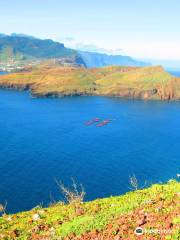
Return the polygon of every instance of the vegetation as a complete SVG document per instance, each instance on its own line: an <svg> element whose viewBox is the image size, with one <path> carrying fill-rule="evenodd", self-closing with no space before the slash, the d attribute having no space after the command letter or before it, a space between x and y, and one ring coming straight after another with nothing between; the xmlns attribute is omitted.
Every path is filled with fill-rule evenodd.
<svg viewBox="0 0 180 240"><path fill-rule="evenodd" d="M66 202L70 204L78 204L82 203L84 199L85 193L83 186L81 184L78 188L78 186L74 179L72 179L72 188L70 189L64 186L65 185L61 182L56 181L59 188L65 198ZM80 191L79 189L80 187Z"/></svg>
<svg viewBox="0 0 180 240"><path fill-rule="evenodd" d="M180 235L179 229L180 219L179 213L180 211L179 201L180 185L178 182L172 180L163 185L159 184L152 185L150 188L127 193L121 196L102 199L98 199L94 201L76 204L73 202L66 204L60 202L46 208L37 207L28 212L24 212L11 215L4 214L0 219L0 239L5 240L20 239L18 240L35 239L44 239L49 240L54 239L71 239L75 240L86 239L110 239L114 240L123 239L137 239L134 230L139 226L146 232L141 236L138 239L166 239L172 239L177 240Z"/></svg>
<svg viewBox="0 0 180 240"><path fill-rule="evenodd" d="M130 177L130 183L133 188L133 189L138 190L138 181L135 175L131 176Z"/></svg>
<svg viewBox="0 0 180 240"><path fill-rule="evenodd" d="M142 99L159 99L163 100L180 99L180 78L174 77L168 73L160 66L148 67L129 67L113 66L98 68L87 69L82 67L61 67L52 61L47 61L25 72L23 72L0 76L0 83L1 87L20 88L22 89L29 88L34 96L56 96L79 95L94 95L115 96Z"/></svg>

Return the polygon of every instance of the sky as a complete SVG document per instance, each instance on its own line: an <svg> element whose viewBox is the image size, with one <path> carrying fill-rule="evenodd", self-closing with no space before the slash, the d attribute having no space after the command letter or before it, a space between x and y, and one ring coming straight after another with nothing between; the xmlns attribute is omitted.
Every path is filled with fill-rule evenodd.
<svg viewBox="0 0 180 240"><path fill-rule="evenodd" d="M90 0L92 1L79 0L0 0L0 32L8 34L13 33L22 33L42 38L50 38L57 41L65 43L66 46L78 49L85 50L103 52L111 54L118 54L129 55L135 58L167 63L174 66L180 66L180 0Z"/></svg>

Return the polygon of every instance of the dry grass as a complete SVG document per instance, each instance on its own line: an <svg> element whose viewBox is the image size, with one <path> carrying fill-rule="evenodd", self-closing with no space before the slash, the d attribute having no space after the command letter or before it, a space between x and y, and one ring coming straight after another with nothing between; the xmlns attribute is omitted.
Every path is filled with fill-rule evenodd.
<svg viewBox="0 0 180 240"><path fill-rule="evenodd" d="M130 183L134 190L138 190L139 185L138 182L138 181L135 175L131 176L130 177Z"/></svg>
<svg viewBox="0 0 180 240"><path fill-rule="evenodd" d="M66 202L70 204L76 204L83 203L85 194L86 194L84 188L81 183L78 187L78 185L72 177L72 185L71 187L67 187L61 182L56 181L57 184L61 193L62 193L65 198Z"/></svg>

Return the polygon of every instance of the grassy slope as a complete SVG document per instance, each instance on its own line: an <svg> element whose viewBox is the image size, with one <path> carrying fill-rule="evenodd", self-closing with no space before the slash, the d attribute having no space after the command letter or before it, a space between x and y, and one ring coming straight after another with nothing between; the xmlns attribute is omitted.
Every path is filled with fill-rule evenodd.
<svg viewBox="0 0 180 240"><path fill-rule="evenodd" d="M28 85L31 89L33 94L42 96L51 95L106 95L147 99L180 99L180 78L176 78L167 73L161 66L151 67L134 68L132 67L107 67L90 69L80 68L65 68L52 65L48 63L39 66L28 72L12 74L4 76L0 76L0 85L6 87L26 88Z"/></svg>
<svg viewBox="0 0 180 240"><path fill-rule="evenodd" d="M120 239L136 239L134 232L134 229L138 226L148 229L152 228L162 230L169 229L170 233L158 235L159 234L146 234L146 239L178 239L178 232L180 221L180 216L177 215L180 211L180 206L178 206L180 190L180 183L173 181L171 181L163 185L156 184L147 189L130 192L122 196L95 200L95 201L83 203L67 205L60 203L45 209L38 207L28 212L19 213L14 215L5 215L0 218L0 239L9 239L7 240L17 239L21 240L30 239L97 239ZM38 214L41 217L37 220L33 220L34 214ZM145 238L137 238L141 240Z"/></svg>

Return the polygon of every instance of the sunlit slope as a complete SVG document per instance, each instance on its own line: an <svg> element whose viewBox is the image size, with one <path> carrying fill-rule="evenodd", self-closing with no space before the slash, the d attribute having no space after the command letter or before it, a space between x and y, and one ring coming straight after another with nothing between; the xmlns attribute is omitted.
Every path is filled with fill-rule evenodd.
<svg viewBox="0 0 180 240"><path fill-rule="evenodd" d="M171 100L180 99L180 78L175 77L166 72L161 66L145 67L119 67L113 66L98 68L87 69L85 68L61 67L51 64L43 64L27 72L10 74L0 77L0 84L2 87L23 88L30 88L33 95L40 96L47 96L86 95L101 95L125 97L130 98Z"/></svg>

